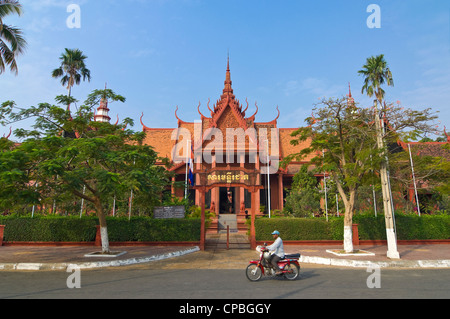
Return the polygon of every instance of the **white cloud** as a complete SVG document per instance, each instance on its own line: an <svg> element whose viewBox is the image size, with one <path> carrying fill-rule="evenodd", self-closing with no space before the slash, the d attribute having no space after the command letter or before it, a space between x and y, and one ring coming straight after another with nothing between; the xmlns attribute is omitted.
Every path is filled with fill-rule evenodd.
<svg viewBox="0 0 450 319"><path fill-rule="evenodd" d="M154 49L142 49L138 50L134 50L130 52L130 56L134 58L138 58L147 57L155 53L157 51Z"/></svg>
<svg viewBox="0 0 450 319"><path fill-rule="evenodd" d="M24 8L29 8L33 11L41 11L50 8L57 7L61 8L65 8L70 4L77 4L81 5L86 3L89 1L87 0L34 0L22 0L21 2Z"/></svg>
<svg viewBox="0 0 450 319"><path fill-rule="evenodd" d="M329 84L326 80L311 77L299 81L297 80L290 80L285 84L284 93L287 96L292 96L300 94L310 94L316 96L317 98L324 97L331 97L344 94L345 87L342 85Z"/></svg>
<svg viewBox="0 0 450 319"><path fill-rule="evenodd" d="M417 49L416 53L418 64L420 68L420 74L412 87L402 92L401 101L413 104L405 106L421 109L430 107L435 111L439 111L439 118L442 126L450 127L450 72L450 43L446 42L435 44L427 44L426 48Z"/></svg>

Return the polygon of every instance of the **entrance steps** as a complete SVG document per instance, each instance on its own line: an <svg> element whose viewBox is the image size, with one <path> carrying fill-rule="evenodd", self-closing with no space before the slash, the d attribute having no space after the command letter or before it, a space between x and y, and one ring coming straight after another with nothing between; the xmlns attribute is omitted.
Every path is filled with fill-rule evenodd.
<svg viewBox="0 0 450 319"><path fill-rule="evenodd" d="M214 218L206 231L206 237L205 248L206 250L229 249L250 249L250 241L248 235L249 226L245 223L246 221L245 215L225 214L220 214ZM227 233L227 226L229 226L230 231L229 236Z"/></svg>
<svg viewBox="0 0 450 319"><path fill-rule="evenodd" d="M236 215L232 214L220 214L218 220L218 229L219 233L223 233L227 231L227 227L229 227L231 233L232 232L237 232L238 228L237 225L237 220Z"/></svg>
<svg viewBox="0 0 450 319"><path fill-rule="evenodd" d="M207 233L225 233L226 235L227 229L228 225L231 233L246 233L248 229L248 225L245 224L246 221L245 216L241 216L233 214L220 214L211 221L210 225L207 230Z"/></svg>
<svg viewBox="0 0 450 319"><path fill-rule="evenodd" d="M251 247L249 238L246 233L241 232L236 233L230 233L229 238L227 238L227 233L212 233L206 234L205 249L207 250L238 249L250 249ZM226 244L228 240L228 245Z"/></svg>

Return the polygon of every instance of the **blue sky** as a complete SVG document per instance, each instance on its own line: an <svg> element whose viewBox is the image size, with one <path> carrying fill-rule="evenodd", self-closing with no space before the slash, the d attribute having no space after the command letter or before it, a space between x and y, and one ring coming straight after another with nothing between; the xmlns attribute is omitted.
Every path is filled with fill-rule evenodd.
<svg viewBox="0 0 450 319"><path fill-rule="evenodd" d="M349 81L355 98L360 104L370 105L369 99L360 93L363 80L357 73L368 57L383 53L393 73L395 87L386 89L388 101L401 101L403 106L418 109L429 107L439 112L440 126L450 128L450 2L442 0L381 1L377 0L315 1L289 0L282 1L252 0L240 1L192 0L22 0L25 14L21 17L8 17L3 23L18 26L24 30L29 45L25 54L18 59L19 76L8 73L0 74L0 101L13 100L22 107L53 101L55 96L66 92L57 79L51 78L51 71L59 66L59 57L65 48L79 48L88 56L86 62L93 79L73 88L73 95L82 102L92 90L103 88L106 81L111 89L127 98L126 103L114 103L110 105L112 119L129 117L135 120L134 130L141 130L139 119L143 111L145 125L151 127L176 127L175 108L179 106L178 115L185 121L198 120L197 106L200 100L203 113L208 114L206 104L209 98L216 102L222 92L228 51L230 55L231 74L235 96L243 102L248 98L252 114L256 100L260 110L256 121L270 121L277 116L276 105L280 107L279 127L299 127L310 114L314 104L322 97L339 97L347 94ZM68 4L78 4L81 9L81 29L69 29L66 24ZM371 15L366 10L371 3L379 5L381 12L381 29L369 29L365 20ZM0 136L8 132L10 127L0 127Z"/></svg>

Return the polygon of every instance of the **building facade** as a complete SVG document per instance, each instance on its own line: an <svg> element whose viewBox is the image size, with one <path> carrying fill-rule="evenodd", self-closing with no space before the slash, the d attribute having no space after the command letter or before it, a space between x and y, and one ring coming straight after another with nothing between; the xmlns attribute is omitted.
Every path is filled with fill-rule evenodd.
<svg viewBox="0 0 450 319"><path fill-rule="evenodd" d="M209 115L203 115L200 102L197 108L199 115L198 121L188 122L181 119L177 116L178 106L174 116L178 125L173 128L150 128L140 121L146 134L145 144L151 145L160 156L170 159L173 166L169 169L175 173L174 181L183 186L187 183L188 193L184 187L172 187L172 194L180 198L187 194L195 204L200 206L200 193L198 186L208 186L205 199L206 207L218 214L232 214L243 215L252 209L252 202L259 206L256 210L257 214L268 213L269 207L271 211L284 209L285 189L290 187L293 175L311 158L306 158L304 162L293 162L283 169L279 164L284 157L290 154L299 152L303 147L307 147L307 142L296 146L291 145L291 134L296 128L278 128L278 120L280 112L277 106L273 111L277 116L270 122L257 122L258 106L255 102L256 112L248 115L249 104L246 99L244 105L236 98L232 85L230 67L228 61L223 91L219 99L211 106L211 100L207 104ZM243 186L259 186L259 191L255 193L256 199L252 200L249 189ZM192 168L194 178L193 184L189 180L189 172ZM189 165L190 160L194 165Z"/></svg>

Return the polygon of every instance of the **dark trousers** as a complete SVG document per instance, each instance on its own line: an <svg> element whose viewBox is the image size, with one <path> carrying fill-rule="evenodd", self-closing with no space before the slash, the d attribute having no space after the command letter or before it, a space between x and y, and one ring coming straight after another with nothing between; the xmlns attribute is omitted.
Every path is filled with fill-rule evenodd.
<svg viewBox="0 0 450 319"><path fill-rule="evenodd" d="M275 270L278 271L279 271L280 267L279 269L278 263L281 259L280 257L274 254L272 255L271 256L270 263Z"/></svg>

